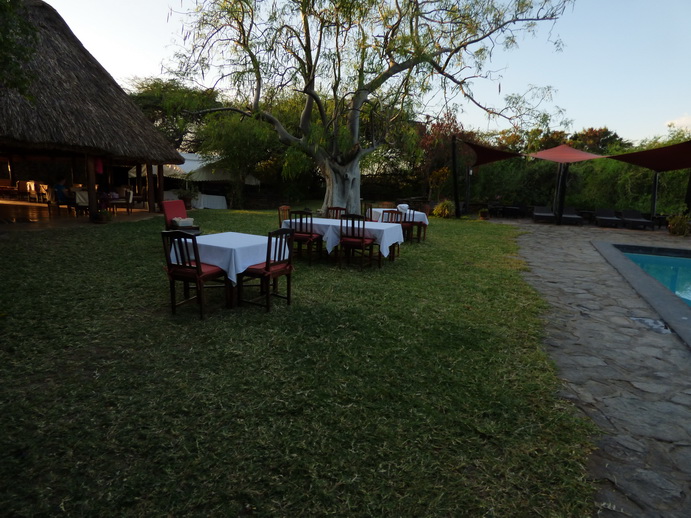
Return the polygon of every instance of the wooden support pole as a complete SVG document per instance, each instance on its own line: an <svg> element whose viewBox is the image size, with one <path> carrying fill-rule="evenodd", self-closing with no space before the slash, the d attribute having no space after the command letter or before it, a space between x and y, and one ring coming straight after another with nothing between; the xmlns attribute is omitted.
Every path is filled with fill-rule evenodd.
<svg viewBox="0 0 691 518"><path fill-rule="evenodd" d="M150 214L151 213L156 212L156 183L154 179L153 171L153 167L151 163L147 161L146 165L147 179L147 201Z"/></svg>
<svg viewBox="0 0 691 518"><path fill-rule="evenodd" d="M88 156L85 161L86 163L86 169L87 183L89 207L89 215L90 221L94 221L97 217L98 213L98 199L96 189L96 176L95 157Z"/></svg>

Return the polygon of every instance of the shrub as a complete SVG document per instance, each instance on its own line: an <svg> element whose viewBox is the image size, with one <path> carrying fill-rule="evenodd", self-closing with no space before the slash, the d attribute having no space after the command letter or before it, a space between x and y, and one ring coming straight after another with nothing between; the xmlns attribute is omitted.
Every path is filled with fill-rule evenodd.
<svg viewBox="0 0 691 518"><path fill-rule="evenodd" d="M445 200L437 204L433 210L433 215L437 217L445 218L449 218L453 216L455 212L455 208L453 203L449 200Z"/></svg>
<svg viewBox="0 0 691 518"><path fill-rule="evenodd" d="M685 213L679 213L672 216L668 219L668 229L669 233L673 235L686 236L690 233L689 222L689 216Z"/></svg>

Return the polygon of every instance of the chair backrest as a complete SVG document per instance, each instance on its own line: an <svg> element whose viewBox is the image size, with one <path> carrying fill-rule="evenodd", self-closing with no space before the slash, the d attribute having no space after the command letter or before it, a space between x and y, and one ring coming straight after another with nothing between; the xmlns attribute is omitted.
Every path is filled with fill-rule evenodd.
<svg viewBox="0 0 691 518"><path fill-rule="evenodd" d="M201 262L195 261L199 254L195 235L182 231L162 231L162 237L168 274L180 273L178 274L201 275L202 271L201 266Z"/></svg>
<svg viewBox="0 0 691 518"><path fill-rule="evenodd" d="M340 219L346 212L346 208L342 207L338 207L334 206L335 207L327 207L327 210L326 217L330 219Z"/></svg>
<svg viewBox="0 0 691 518"><path fill-rule="evenodd" d="M341 217L340 226L340 234L341 238L356 239L365 239L365 220L364 216L353 214L346 214Z"/></svg>
<svg viewBox="0 0 691 518"><path fill-rule="evenodd" d="M292 263L292 254L294 230L284 228L268 232L267 252L265 264L265 269L267 272L277 268L277 266L290 267Z"/></svg>
<svg viewBox="0 0 691 518"><path fill-rule="evenodd" d="M369 221L373 221L373 213L372 211L373 207L372 203L366 203L364 206L364 213L365 219Z"/></svg>
<svg viewBox="0 0 691 518"><path fill-rule="evenodd" d="M162 207L164 215L165 225L166 230L170 230L173 229L172 219L178 217L183 218L187 218L187 213L184 202L183 200L168 200L162 202Z"/></svg>
<svg viewBox="0 0 691 518"><path fill-rule="evenodd" d="M422 204L420 208L420 212L422 212L427 216L431 215L430 214L431 208L429 204Z"/></svg>
<svg viewBox="0 0 691 518"><path fill-rule="evenodd" d="M385 202L380 202L379 205L382 208L395 208L396 206L397 205L393 202L383 201Z"/></svg>
<svg viewBox="0 0 691 518"><path fill-rule="evenodd" d="M381 222L388 223L401 223L402 219L402 213L395 209L389 209L382 211Z"/></svg>
<svg viewBox="0 0 691 518"><path fill-rule="evenodd" d="M290 212L291 227L296 233L301 234L313 234L313 216L310 211L300 210Z"/></svg>
<svg viewBox="0 0 691 518"><path fill-rule="evenodd" d="M282 205L278 207L278 222L279 228L280 228L284 220L289 218L291 209L292 208L288 205Z"/></svg>
<svg viewBox="0 0 691 518"><path fill-rule="evenodd" d="M410 208L403 213L402 214L402 222L407 223L414 223L415 221L415 213L416 213L415 209Z"/></svg>
<svg viewBox="0 0 691 518"><path fill-rule="evenodd" d="M129 189L126 191L125 199L126 197L126 202L131 205L133 202L133 197L134 193L133 190Z"/></svg>

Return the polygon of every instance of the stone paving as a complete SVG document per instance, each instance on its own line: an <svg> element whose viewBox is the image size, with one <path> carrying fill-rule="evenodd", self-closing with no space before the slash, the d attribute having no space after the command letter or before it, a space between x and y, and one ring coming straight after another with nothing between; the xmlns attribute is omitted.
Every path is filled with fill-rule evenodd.
<svg viewBox="0 0 691 518"><path fill-rule="evenodd" d="M591 457L590 474L598 484L594 515L608 518L633 517L691 518L691 348L663 325L650 325L662 319L598 252L590 242L599 241L691 249L691 239L672 236L664 230L642 231L536 224L528 220L493 220L498 223L517 225L524 232L519 238L520 254L531 270L524 277L546 300L551 308L546 316L546 347L563 381L562 395L569 399L601 429L602 435L596 439L597 450Z"/></svg>

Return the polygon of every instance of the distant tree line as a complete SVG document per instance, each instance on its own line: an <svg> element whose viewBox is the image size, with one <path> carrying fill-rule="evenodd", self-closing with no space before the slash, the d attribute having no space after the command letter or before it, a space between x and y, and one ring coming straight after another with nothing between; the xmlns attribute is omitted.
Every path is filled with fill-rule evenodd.
<svg viewBox="0 0 691 518"><path fill-rule="evenodd" d="M293 148L282 145L270 127L258 120L230 111L214 111L225 103L215 91L190 88L174 80L146 79L139 82L131 95L152 121L179 150L198 153L236 173L236 181L228 188L237 208L243 205L243 186L245 177L250 174L261 180L263 192L272 200L297 204L303 201L321 199L324 187L312 159ZM418 120L410 113L408 123L398 125L388 143L362 160L362 197L374 201L416 197L428 199L433 203L453 197L452 135L460 142L473 142L505 150L526 154L564 144L599 155L613 155L691 140L691 133L687 130L670 127L667 135L651 138L635 146L608 128L589 128L571 133L561 130L552 130L547 126L490 133L463 130L462 121L449 113L438 119ZM635 208L647 213L651 202L652 171L614 160L600 159L571 165L565 205L590 210L602 207ZM471 202L476 204L495 203L517 206L550 205L554 194L557 165L547 161L525 158L514 158L474 168L469 187ZM685 201L690 170L665 172L659 176L658 211L666 213L676 213L686 209ZM288 120L299 120L301 105L299 95L282 99L273 110ZM458 144L458 187L465 196L466 168L473 161L473 155L464 145Z"/></svg>

